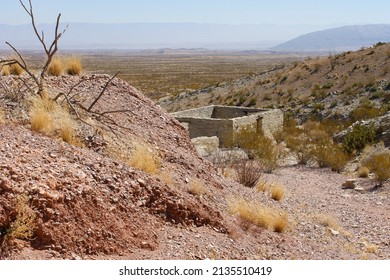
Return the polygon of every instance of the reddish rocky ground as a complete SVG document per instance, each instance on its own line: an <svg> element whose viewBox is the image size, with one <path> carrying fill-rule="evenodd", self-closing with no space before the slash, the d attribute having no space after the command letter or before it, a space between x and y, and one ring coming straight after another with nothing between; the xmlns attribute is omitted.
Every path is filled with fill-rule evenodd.
<svg viewBox="0 0 390 280"><path fill-rule="evenodd" d="M198 156L192 146L184 129L168 114L123 81L115 79L97 105L96 111L127 111L111 114L115 124L101 125L100 129L116 129L115 133L97 139L90 128L81 125L80 132L84 139L94 139L88 148L74 147L52 137L48 137L29 130L27 121L14 116L17 105L4 98L0 98L2 106L6 112L6 124L0 125L0 239L1 245L0 258L5 259L257 259L390 259L390 209L389 184L378 190L370 190L376 184L369 179L361 179L362 190L345 190L340 187L349 176L334 173L326 169L319 169L297 166L282 168L263 177L269 182L278 182L285 186L286 192L285 198L280 202L273 201L267 194L247 188L221 176L211 164ZM284 233L277 233L243 223L228 212L228 201L240 197L288 212L288 227ZM120 159L114 159L107 156L106 142L116 147L126 147L127 142L141 138L153 148L161 159L160 169L170 173L172 180L164 180L160 173L151 175L130 166ZM16 238L10 241L5 236L18 215L17 200L21 197L27 197L26 207L35 213L33 233L30 238ZM81 102L88 105L101 91L104 83L92 80L81 83L76 89ZM79 81L79 77L50 78L48 89L54 93L67 91ZM193 195L188 191L192 181L199 181L208 191L201 195Z"/></svg>

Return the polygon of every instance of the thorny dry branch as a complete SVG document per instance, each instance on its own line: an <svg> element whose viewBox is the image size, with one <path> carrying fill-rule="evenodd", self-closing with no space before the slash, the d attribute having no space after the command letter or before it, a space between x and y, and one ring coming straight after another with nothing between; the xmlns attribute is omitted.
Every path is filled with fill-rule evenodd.
<svg viewBox="0 0 390 280"><path fill-rule="evenodd" d="M43 47L44 50L47 57L46 61L42 67L38 76L33 73L29 68L26 62L21 54L11 43L7 42L5 43L10 47L11 47L18 57L18 59L8 59L0 60L1 67L9 65L18 64L34 81L38 85L38 90L37 94L41 96L44 92L45 88L45 74L51 62L53 57L58 50L58 41L66 31L68 26L61 32L58 32L60 22L61 12L57 17L55 29L54 38L49 48L45 41L45 36L43 30L40 35L38 31L36 23L31 0L29 0L29 8L24 4L22 0L19 1L23 8L30 17L32 26L37 37Z"/></svg>

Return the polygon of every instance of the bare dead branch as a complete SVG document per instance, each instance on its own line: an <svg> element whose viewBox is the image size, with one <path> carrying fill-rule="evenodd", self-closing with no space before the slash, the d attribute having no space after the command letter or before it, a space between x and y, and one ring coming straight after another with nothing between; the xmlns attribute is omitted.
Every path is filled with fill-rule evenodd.
<svg viewBox="0 0 390 280"><path fill-rule="evenodd" d="M92 103L88 108L89 113L95 105L103 95L105 92L107 88L112 81L119 73L118 71L115 75L110 78L104 86L101 92L98 96Z"/></svg>
<svg viewBox="0 0 390 280"><path fill-rule="evenodd" d="M61 12L57 17L55 28L54 38L49 48L45 41L45 35L43 31L40 33L38 30L35 19L32 2L31 0L28 1L28 7L22 0L18 0L25 11L30 17L32 26L35 34L40 42L45 52L47 57L46 61L42 67L39 76L34 75L30 70L26 62L23 57L17 49L8 42L5 43L10 46L18 56L20 58L14 62L19 64L28 74L34 80L38 87L38 95L42 95L44 91L44 77L51 62L54 56L58 50L58 41L67 30L68 26L59 34L59 28L61 16Z"/></svg>

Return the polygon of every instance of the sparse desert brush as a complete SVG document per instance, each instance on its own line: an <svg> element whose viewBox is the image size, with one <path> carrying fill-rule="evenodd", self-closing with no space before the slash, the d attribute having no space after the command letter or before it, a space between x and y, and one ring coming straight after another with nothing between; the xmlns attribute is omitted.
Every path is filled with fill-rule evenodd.
<svg viewBox="0 0 390 280"><path fill-rule="evenodd" d="M76 57L72 57L67 60L66 67L66 73L69 75L80 75L82 71L82 65L80 59Z"/></svg>
<svg viewBox="0 0 390 280"><path fill-rule="evenodd" d="M58 58L52 60L47 70L48 75L54 76L58 76L62 75L63 71L63 65L62 61Z"/></svg>
<svg viewBox="0 0 390 280"><path fill-rule="evenodd" d="M133 151L130 159L128 162L129 165L138 169L142 170L147 173L152 174L157 174L159 170L160 160L158 156L156 151L146 143L136 142L138 143L135 143Z"/></svg>
<svg viewBox="0 0 390 280"><path fill-rule="evenodd" d="M323 214L319 214L315 215L315 220L319 222L322 226L328 227L334 230L340 230L340 226L338 221L331 214L325 213L321 213Z"/></svg>
<svg viewBox="0 0 390 280"><path fill-rule="evenodd" d="M375 154L373 155L364 162L365 165L371 172L375 174L375 178L378 182L380 187L381 186L382 186L384 182L388 180L390 177L390 154L386 153L383 153L379 154Z"/></svg>
<svg viewBox="0 0 390 280"><path fill-rule="evenodd" d="M201 181L197 179L194 179L190 181L190 186L189 184L188 192L193 195L198 196L206 195L209 191L207 187L203 185Z"/></svg>
<svg viewBox="0 0 390 280"><path fill-rule="evenodd" d="M16 216L15 218L9 226L5 234L2 245L2 249L5 250L10 249L6 246L11 246L13 241L16 239L28 240L32 238L37 227L37 216L33 209L29 205L29 198L25 195L19 195L16 199L16 204L15 208Z"/></svg>
<svg viewBox="0 0 390 280"><path fill-rule="evenodd" d="M360 124L353 126L352 130L347 133L345 137L343 142L344 148L349 154L356 152L360 153L365 147L367 145L373 144L375 141L376 135L376 131L373 125L369 126L359 125Z"/></svg>
<svg viewBox="0 0 390 280"><path fill-rule="evenodd" d="M243 160L241 161L236 163L234 167L234 168L236 172L238 182L243 185L250 188L253 188L259 180L261 178L263 170L261 165L258 161L252 160Z"/></svg>
<svg viewBox="0 0 390 280"><path fill-rule="evenodd" d="M277 201L279 201L283 199L285 195L285 188L281 185L276 183L271 185L269 190L271 195L271 198Z"/></svg>
<svg viewBox="0 0 390 280"><path fill-rule="evenodd" d="M350 159L350 157L344 150L342 146L336 144L331 141L330 142L314 144L312 148L313 154L314 157L320 167L331 167L332 170L340 173L344 168Z"/></svg>
<svg viewBox="0 0 390 280"><path fill-rule="evenodd" d="M359 168L357 172L359 177L362 178L367 178L369 175L370 171L366 166L363 166L359 167Z"/></svg>
<svg viewBox="0 0 390 280"><path fill-rule="evenodd" d="M233 215L237 215L243 222L248 223L267 229L272 230L276 232L283 232L286 230L288 223L288 219L287 214L281 213L277 210L258 203L248 201L242 198L232 199L229 202L229 212Z"/></svg>
<svg viewBox="0 0 390 280"><path fill-rule="evenodd" d="M254 125L248 125L242 127L235 133L234 138L234 146L239 147L245 150L249 157L257 160L262 163L263 171L267 173L270 173L278 167L278 159L282 156L280 151L270 138L266 137L262 132L258 132Z"/></svg>

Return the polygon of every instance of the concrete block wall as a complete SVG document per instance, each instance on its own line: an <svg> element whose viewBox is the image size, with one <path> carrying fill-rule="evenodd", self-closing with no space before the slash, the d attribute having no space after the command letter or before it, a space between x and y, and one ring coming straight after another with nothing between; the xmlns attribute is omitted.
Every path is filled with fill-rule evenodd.
<svg viewBox="0 0 390 280"><path fill-rule="evenodd" d="M180 118L179 121L182 122L187 123L189 128L189 135L191 139L199 137L210 137L215 136L219 138L221 148L222 147L227 147L231 144L233 137L233 120L212 119L190 118Z"/></svg>
<svg viewBox="0 0 390 280"><path fill-rule="evenodd" d="M271 110L238 107L220 106L205 106L207 107L198 108L175 113L173 114L188 130L191 139L204 136L209 137L215 136L219 138L221 147L228 147L232 144L234 136L234 132L239 130L241 127L249 125L254 125L258 130L261 129L267 137L273 138L273 133L283 128L283 112L277 109Z"/></svg>
<svg viewBox="0 0 390 280"><path fill-rule="evenodd" d="M215 106L207 106L205 107L197 108L183 111L172 113L173 116L179 118L212 118L213 113L214 109Z"/></svg>
<svg viewBox="0 0 390 280"><path fill-rule="evenodd" d="M282 111L278 109L273 109L275 110L271 110L261 113L260 115L262 118L262 128L265 136L272 138L273 138L273 133L277 131L279 131L283 129L283 113Z"/></svg>

